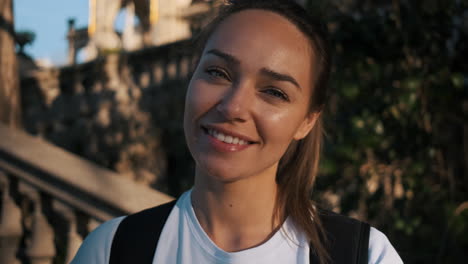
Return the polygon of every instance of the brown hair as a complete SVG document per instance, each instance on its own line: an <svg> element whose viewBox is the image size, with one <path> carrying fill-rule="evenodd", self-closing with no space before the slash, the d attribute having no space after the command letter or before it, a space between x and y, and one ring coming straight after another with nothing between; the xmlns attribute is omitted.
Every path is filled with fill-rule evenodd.
<svg viewBox="0 0 468 264"><path fill-rule="evenodd" d="M310 241L312 251L318 258L321 264L329 262L329 256L324 244L326 240L318 213L310 197L314 182L318 171L323 135L322 118L321 114L309 134L301 140L292 142L280 160L276 179L279 189L279 194L276 201L277 213L282 221L289 216L294 222L306 235ZM326 101L328 82L331 68L330 61L330 51L327 32L323 23L317 19L312 17L300 6L293 1L287 0L238 0L236 1L228 1L221 9L218 15L200 34L196 40L197 48L200 55L208 39L220 23L232 14L249 9L260 9L274 12L286 18L298 28L310 41L316 55L313 62L317 71L312 89L312 97L310 98L309 113L321 112Z"/></svg>

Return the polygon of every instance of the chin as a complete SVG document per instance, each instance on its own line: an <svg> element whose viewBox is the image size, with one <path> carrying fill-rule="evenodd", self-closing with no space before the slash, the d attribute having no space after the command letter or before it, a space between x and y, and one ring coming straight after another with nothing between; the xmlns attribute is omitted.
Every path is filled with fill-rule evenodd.
<svg viewBox="0 0 468 264"><path fill-rule="evenodd" d="M196 177L198 177L204 181L215 181L219 183L232 183L248 179L251 179L255 178L261 181L268 181L272 180L275 181L276 172L277 168L277 163L271 164L273 165L263 167L263 166L253 168L249 168L245 166L227 166L226 161L216 159L212 160L210 159L208 160L201 160L197 162L196 169ZM239 165L239 162L234 163ZM274 175L271 177L268 175Z"/></svg>
<svg viewBox="0 0 468 264"><path fill-rule="evenodd" d="M210 166L207 164L197 163L196 173L197 177L202 177L206 181L216 181L222 183L232 183L243 179L248 178L248 174L244 172L239 171L237 168L233 168L224 166ZM220 165L219 162L215 165Z"/></svg>
<svg viewBox="0 0 468 264"><path fill-rule="evenodd" d="M199 176L207 178L206 180L212 180L217 181L223 183L232 183L240 180L244 178L243 176L235 173L231 171L220 170L214 169L210 169L212 170L206 170L200 171Z"/></svg>

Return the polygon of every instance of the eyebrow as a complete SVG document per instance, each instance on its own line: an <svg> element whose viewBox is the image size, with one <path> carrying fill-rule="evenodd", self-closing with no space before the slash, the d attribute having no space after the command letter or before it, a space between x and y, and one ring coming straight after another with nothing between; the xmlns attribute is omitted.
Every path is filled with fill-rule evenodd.
<svg viewBox="0 0 468 264"><path fill-rule="evenodd" d="M295 86L299 89L301 89L300 85L298 83L292 76L285 74L279 73L267 68L262 68L260 71L262 75L265 75L277 81L283 81L292 83Z"/></svg>
<svg viewBox="0 0 468 264"><path fill-rule="evenodd" d="M221 51L217 49L212 49L208 51L207 50L207 54L212 54L221 58L225 60L229 63L237 65L241 64L240 63L240 61L232 55L229 54Z"/></svg>
<svg viewBox="0 0 468 264"><path fill-rule="evenodd" d="M279 73L267 68L262 68L260 71L261 74L266 76L277 81L283 81L292 83L293 85L299 89L301 89L301 88L297 81L291 76L287 74L285 74ZM211 54L221 58L231 64L238 65L240 64L240 62L237 58L230 54L221 51L217 49L212 49L208 51L207 50L207 54Z"/></svg>

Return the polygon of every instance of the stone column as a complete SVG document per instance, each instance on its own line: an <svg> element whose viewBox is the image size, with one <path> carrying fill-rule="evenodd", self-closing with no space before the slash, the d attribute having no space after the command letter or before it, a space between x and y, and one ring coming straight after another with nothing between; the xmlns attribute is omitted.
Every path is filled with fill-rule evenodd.
<svg viewBox="0 0 468 264"><path fill-rule="evenodd" d="M191 33L190 26L189 22L181 17L181 11L191 5L191 0L174 0L172 1L165 1L159 4L159 8L157 10L158 14L158 18L152 26L153 28L152 37L152 41L154 45L162 45L179 40L186 39L191 37Z"/></svg>
<svg viewBox="0 0 468 264"><path fill-rule="evenodd" d="M142 47L142 35L135 32L135 3L131 2L127 4L126 8L126 12L124 28L122 35L122 46L124 50L136 50Z"/></svg>
<svg viewBox="0 0 468 264"><path fill-rule="evenodd" d="M13 128L21 128L21 108L20 89L18 73L18 64L15 49L15 41L13 9L13 0L0 0L0 121L8 125Z"/></svg>
<svg viewBox="0 0 468 264"><path fill-rule="evenodd" d="M9 189L9 182L7 177L4 173L0 171L0 189L2 194L1 201L0 224L0 263L11 264L15 264L19 263L16 256L22 235L21 215L21 211L10 196Z"/></svg>
<svg viewBox="0 0 468 264"><path fill-rule="evenodd" d="M75 214L73 209L61 202L55 200L53 203L53 207L55 211L63 217L64 217L68 224L67 241L65 263L70 263L73 258L76 254L79 248L83 241L81 237L77 232L77 222Z"/></svg>
<svg viewBox="0 0 468 264"><path fill-rule="evenodd" d="M95 32L93 35L93 39L95 44L99 51L121 49L121 42L119 37L116 33L114 29L114 23L117 15L121 7L121 1L111 0L96 0L95 21Z"/></svg>
<svg viewBox="0 0 468 264"><path fill-rule="evenodd" d="M76 64L76 49L75 40L76 36L75 25L75 20L73 19L69 19L68 22L68 32L67 36L68 44L68 64L72 65Z"/></svg>
<svg viewBox="0 0 468 264"><path fill-rule="evenodd" d="M25 253L31 264L52 264L53 259L56 255L56 251L54 243L54 232L51 226L48 222L42 211L41 199L38 191L29 185L21 184L20 187L20 192L30 200L34 204L31 229L31 236L27 240L27 245Z"/></svg>

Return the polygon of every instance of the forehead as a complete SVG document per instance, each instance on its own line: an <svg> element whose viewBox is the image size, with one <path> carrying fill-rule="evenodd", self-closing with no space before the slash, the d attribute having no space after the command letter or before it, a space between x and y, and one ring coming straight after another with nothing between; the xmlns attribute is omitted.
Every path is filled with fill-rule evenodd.
<svg viewBox="0 0 468 264"><path fill-rule="evenodd" d="M315 61L315 56L309 39L293 24L289 20L282 16L273 12L259 9L249 9L231 15L219 24L207 42L204 51L205 52L211 49L217 49L230 54L237 58L246 66L251 67L253 71L257 68L267 67L280 72L286 72L292 75L305 85L310 81L310 76L313 71L313 61Z"/></svg>

